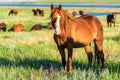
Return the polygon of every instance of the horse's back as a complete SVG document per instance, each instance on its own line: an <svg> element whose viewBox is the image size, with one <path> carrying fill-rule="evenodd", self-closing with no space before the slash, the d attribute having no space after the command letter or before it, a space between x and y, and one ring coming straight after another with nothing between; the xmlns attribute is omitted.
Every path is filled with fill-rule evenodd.
<svg viewBox="0 0 120 80"><path fill-rule="evenodd" d="M24 25L22 24L16 24L13 26L13 30L16 32L23 31L24 29Z"/></svg>
<svg viewBox="0 0 120 80"><path fill-rule="evenodd" d="M75 33L79 34L78 33L80 34L78 35L83 37L83 39L88 39L91 40L89 42L93 40L97 37L99 36L103 37L103 30L102 25L100 21L97 17L91 16L85 16L77 18L76 17L77 22L80 22L76 24L78 24L78 27L77 25L76 29ZM84 38L84 37L88 37L89 38ZM80 39L78 40L82 40L82 39ZM83 40L84 41L86 40Z"/></svg>
<svg viewBox="0 0 120 80"><path fill-rule="evenodd" d="M111 22L112 20L112 15L107 15L107 22Z"/></svg>

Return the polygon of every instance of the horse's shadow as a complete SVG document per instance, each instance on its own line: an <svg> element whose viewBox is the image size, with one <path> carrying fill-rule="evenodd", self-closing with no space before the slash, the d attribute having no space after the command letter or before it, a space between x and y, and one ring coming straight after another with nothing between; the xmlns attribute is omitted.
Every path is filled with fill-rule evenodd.
<svg viewBox="0 0 120 80"><path fill-rule="evenodd" d="M60 71L62 67L61 60L60 62L58 61L53 60L43 59L38 60L34 58L35 59L31 58L19 59L17 59L14 61L11 60L6 58L1 58L0 56L0 67L4 67L3 66L10 68L11 67L16 67L31 68L32 69L33 68L37 70L39 70L41 66L43 69L48 69L49 70L51 66L52 63L53 70L54 69L55 69L59 71ZM108 63L106 65L106 69L108 69L110 73L111 72L112 73L113 72L117 73L120 72L120 63L114 63L113 61L112 65L113 64L112 66L111 63ZM74 60L73 63L73 70L76 69L80 69L81 71L84 70L88 70L87 62L79 62L76 60ZM93 71L96 71L95 67L93 65Z"/></svg>
<svg viewBox="0 0 120 80"><path fill-rule="evenodd" d="M120 41L120 34L116 35L112 37L109 37L111 36L104 38L108 40Z"/></svg>
<svg viewBox="0 0 120 80"><path fill-rule="evenodd" d="M113 39L111 40L120 41L120 34L118 35L117 35L111 38Z"/></svg>
<svg viewBox="0 0 120 80"><path fill-rule="evenodd" d="M39 59L31 58L23 58L25 59L16 58L15 60L11 60L7 58L4 58L0 57L0 66L11 67L18 67L29 68L27 67L33 68L37 70L39 70L41 66L43 69L49 69L51 66L56 69L61 70L62 66L62 62L60 61L53 60L43 59L37 60ZM82 62L80 63L76 62L78 61L73 61L73 63L74 67L72 68L78 68L82 69L85 68L83 69L87 68L87 64Z"/></svg>

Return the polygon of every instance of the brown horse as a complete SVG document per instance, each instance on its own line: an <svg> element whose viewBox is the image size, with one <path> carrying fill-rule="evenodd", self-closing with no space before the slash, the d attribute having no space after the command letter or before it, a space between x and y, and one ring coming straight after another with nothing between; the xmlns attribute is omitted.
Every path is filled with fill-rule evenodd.
<svg viewBox="0 0 120 80"><path fill-rule="evenodd" d="M14 24L12 28L7 31L9 31L20 32L24 30L24 25L22 24Z"/></svg>
<svg viewBox="0 0 120 80"><path fill-rule="evenodd" d="M43 18L44 14L44 11L37 8L36 11L34 8L32 11L34 16L42 16Z"/></svg>
<svg viewBox="0 0 120 80"><path fill-rule="evenodd" d="M116 17L115 13L113 13L108 15L107 14L106 20L107 18L107 23L108 27L111 27L113 22L115 28Z"/></svg>
<svg viewBox="0 0 120 80"><path fill-rule="evenodd" d="M18 11L16 10L10 10L9 15L8 13L9 17L11 14L17 16L18 15Z"/></svg>
<svg viewBox="0 0 120 80"><path fill-rule="evenodd" d="M52 23L53 22L48 22L47 29L49 29L49 30L53 28Z"/></svg>
<svg viewBox="0 0 120 80"><path fill-rule="evenodd" d="M30 31L37 30L41 30L41 26L42 28L41 24L37 24L33 25L33 26L30 30Z"/></svg>
<svg viewBox="0 0 120 80"><path fill-rule="evenodd" d="M84 15L85 14L84 11L79 11L80 16L81 15Z"/></svg>
<svg viewBox="0 0 120 80"><path fill-rule="evenodd" d="M76 11L73 11L72 14L73 17L76 17L77 13Z"/></svg>
<svg viewBox="0 0 120 80"><path fill-rule="evenodd" d="M92 65L92 61L93 55L92 53L90 44L94 41L95 49L95 53L97 57L97 60L98 64L102 63L102 68L104 68L104 60L103 43L103 30L102 25L98 18L97 18L93 16L85 16L78 18L72 18L74 17L70 15L66 10L62 9L62 7L60 4L59 7L55 8L53 7L55 6L51 5L51 13L50 17L51 15L52 24L54 28L55 32L54 35L54 39L57 45L59 51L61 55L62 63L65 73L68 70L71 74L72 70L72 60L73 48L75 48L84 47L88 57L88 66L91 67ZM68 69L66 66L66 62L65 51L65 47L68 51Z"/></svg>
<svg viewBox="0 0 120 80"><path fill-rule="evenodd" d="M6 31L6 24L4 23L0 23L0 30Z"/></svg>

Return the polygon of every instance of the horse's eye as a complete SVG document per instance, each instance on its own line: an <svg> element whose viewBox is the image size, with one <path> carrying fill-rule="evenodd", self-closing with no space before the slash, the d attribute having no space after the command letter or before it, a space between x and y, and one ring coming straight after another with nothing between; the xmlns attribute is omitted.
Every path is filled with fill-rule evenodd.
<svg viewBox="0 0 120 80"><path fill-rule="evenodd" d="M56 22L56 21L55 17L52 21L55 22Z"/></svg>
<svg viewBox="0 0 120 80"><path fill-rule="evenodd" d="M53 21L52 20L52 25L55 30L56 25L55 27L56 23Z"/></svg>

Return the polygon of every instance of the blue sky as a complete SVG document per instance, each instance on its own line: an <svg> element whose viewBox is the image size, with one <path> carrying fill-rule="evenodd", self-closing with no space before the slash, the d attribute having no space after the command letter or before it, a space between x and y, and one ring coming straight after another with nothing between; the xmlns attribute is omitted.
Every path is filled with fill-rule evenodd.
<svg viewBox="0 0 120 80"><path fill-rule="evenodd" d="M0 0L0 2L4 2L2 3L7 2L25 2L34 1L36 0Z"/></svg>

